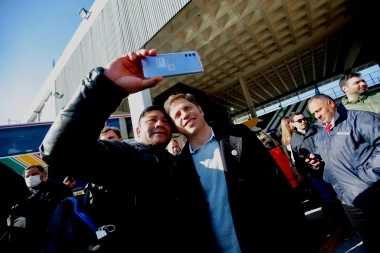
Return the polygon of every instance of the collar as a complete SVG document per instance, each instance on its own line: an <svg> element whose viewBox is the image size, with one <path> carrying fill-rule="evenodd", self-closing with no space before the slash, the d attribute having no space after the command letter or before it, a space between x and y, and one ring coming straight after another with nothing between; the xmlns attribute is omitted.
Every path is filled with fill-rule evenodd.
<svg viewBox="0 0 380 253"><path fill-rule="evenodd" d="M213 137L214 139L215 135L212 127L210 127L211 131L211 135L210 137L202 146L195 150L193 150L189 142L189 146L190 154L194 154L194 152L195 152L201 148L207 143L212 140Z"/></svg>
<svg viewBox="0 0 380 253"><path fill-rule="evenodd" d="M369 92L366 92L364 93L355 99L351 101L348 100L347 96L346 96L342 99L342 103L345 104L355 104L359 103L367 98L369 94Z"/></svg>

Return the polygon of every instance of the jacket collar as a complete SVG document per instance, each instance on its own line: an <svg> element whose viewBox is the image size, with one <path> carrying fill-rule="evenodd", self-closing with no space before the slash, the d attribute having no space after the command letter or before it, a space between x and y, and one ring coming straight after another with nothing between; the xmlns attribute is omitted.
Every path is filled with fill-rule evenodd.
<svg viewBox="0 0 380 253"><path fill-rule="evenodd" d="M346 95L343 99L342 97L342 103L345 104L355 104L359 103L367 98L369 94L369 92L366 92L362 94L362 95L355 99L351 101L350 102L347 97Z"/></svg>
<svg viewBox="0 0 380 253"><path fill-rule="evenodd" d="M305 132L305 134L302 133L295 129L295 131L294 131L296 135L308 136L313 133L314 133L314 130L316 130L312 127L308 126Z"/></svg>

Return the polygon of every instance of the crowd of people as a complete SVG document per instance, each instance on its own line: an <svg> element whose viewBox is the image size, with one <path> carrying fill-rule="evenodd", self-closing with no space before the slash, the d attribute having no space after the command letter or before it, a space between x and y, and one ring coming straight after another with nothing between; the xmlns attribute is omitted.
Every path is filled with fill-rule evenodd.
<svg viewBox="0 0 380 253"><path fill-rule="evenodd" d="M170 95L163 106L151 105L141 112L136 129L135 142L125 142L118 128L103 125L124 98L131 94L158 85L164 79L158 75L147 80L143 76L140 58L157 54L157 50L142 50L131 52L110 62L107 66L94 68L82 82L68 104L60 111L40 147L42 158L52 168L69 177L58 183L47 179L44 168L37 165L30 166L24 171L25 198L11 204L10 224L15 231L10 239L13 249L32 252L49 252L45 235L49 233L49 222L59 201L73 195L71 189L78 178L89 183L85 188L101 190L104 194L98 210L97 224L113 224L112 239L101 241L101 251L82 249L82 252L117 252L121 249L132 252L255 252L259 248L269 252L294 252L307 253L318 252L318 247L313 230L302 209L300 196L305 189L312 189L320 200L325 214L333 223L332 229L342 225L345 239L357 232L367 247L375 252L379 252L380 244L376 241L379 236L380 219L377 213L380 207L379 173L380 159L380 123L378 95L369 94L365 81L356 73L343 76L340 84L346 96L339 106L327 95L316 95L309 100L308 109L318 121L318 126L310 125L303 112L296 112L281 119L281 129L257 134L243 124L221 124L206 122L202 108L191 94L182 93ZM70 246L62 244L53 252L72 252ZM172 139L173 131L178 131L182 138ZM69 159L74 153L77 158L75 164Z"/></svg>

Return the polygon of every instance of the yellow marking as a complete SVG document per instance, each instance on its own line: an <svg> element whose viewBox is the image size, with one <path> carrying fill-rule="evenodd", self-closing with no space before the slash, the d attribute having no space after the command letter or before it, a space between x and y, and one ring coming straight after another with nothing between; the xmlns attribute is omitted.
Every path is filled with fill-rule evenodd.
<svg viewBox="0 0 380 253"><path fill-rule="evenodd" d="M18 161L28 166L33 165L40 165L46 168L47 164L37 157L32 154L27 154L25 155L15 156L14 158Z"/></svg>
<svg viewBox="0 0 380 253"><path fill-rule="evenodd" d="M242 123L243 124L244 124L251 130L256 126L258 122L258 118L256 117L254 118L253 118Z"/></svg>

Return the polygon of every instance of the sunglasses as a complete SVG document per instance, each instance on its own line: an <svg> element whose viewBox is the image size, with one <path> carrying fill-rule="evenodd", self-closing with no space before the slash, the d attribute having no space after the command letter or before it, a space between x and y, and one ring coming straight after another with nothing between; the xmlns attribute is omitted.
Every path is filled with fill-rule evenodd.
<svg viewBox="0 0 380 253"><path fill-rule="evenodd" d="M293 121L296 122L301 123L303 121L307 122L308 120L305 116L304 118Z"/></svg>

